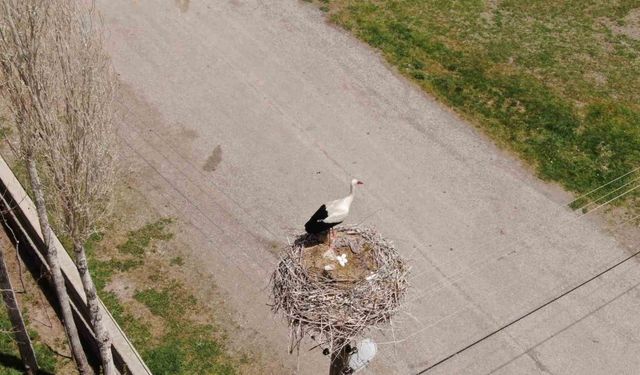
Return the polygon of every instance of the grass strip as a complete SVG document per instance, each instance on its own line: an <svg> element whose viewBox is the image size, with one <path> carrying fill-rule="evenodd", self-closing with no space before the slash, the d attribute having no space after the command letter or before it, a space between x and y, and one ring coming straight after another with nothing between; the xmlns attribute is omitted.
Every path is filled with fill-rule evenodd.
<svg viewBox="0 0 640 375"><path fill-rule="evenodd" d="M532 165L542 179L558 182L573 193L585 193L640 166L640 104L637 96L640 91L640 8L637 1L622 0L603 2L592 0L550 1L499 0L489 1L465 0L450 2L431 0L324 0L315 2L328 12L330 19L380 51L386 60L398 68L400 72L483 129L500 145L513 151ZM594 200L639 176L635 173L606 187L589 198ZM638 197L635 192L625 198Z"/></svg>

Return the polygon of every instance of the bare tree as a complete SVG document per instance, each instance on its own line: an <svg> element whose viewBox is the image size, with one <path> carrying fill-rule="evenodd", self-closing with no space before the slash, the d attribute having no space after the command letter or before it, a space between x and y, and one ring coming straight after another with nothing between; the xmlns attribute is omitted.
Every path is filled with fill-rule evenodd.
<svg viewBox="0 0 640 375"><path fill-rule="evenodd" d="M26 165L33 194L46 251L46 255L62 315L62 319L76 364L81 374L93 374L81 345L57 255L57 250L51 240L51 230L47 214L47 208L36 162L41 130L50 128L57 121L55 108L57 108L55 95L50 88L55 86L56 77L50 66L50 53L54 43L48 22L50 18L53 3L48 0L3 0L0 9L0 67L3 78L1 89L8 101L18 130L21 156Z"/></svg>
<svg viewBox="0 0 640 375"><path fill-rule="evenodd" d="M0 248L0 291L6 306L7 312L13 328L13 332L19 352L25 367L26 374L31 375L35 375L38 371L38 365L33 347L22 316L9 275L4 259L4 249Z"/></svg>
<svg viewBox="0 0 640 375"><path fill-rule="evenodd" d="M115 374L111 350L111 339L103 324L102 311L94 283L90 274L84 245L90 235L96 231L96 225L109 212L115 177L115 135L113 127L113 106L116 81L109 57L104 49L99 19L91 8L78 4L77 0L67 0L57 3L54 16L51 20L55 41L54 61L52 67L56 70L58 97L61 102L55 126L44 130L42 144L43 155L46 161L47 187L51 189L49 197L56 205L54 212L58 215L63 229L72 241L77 266L87 299L91 321L98 342L104 375Z"/></svg>

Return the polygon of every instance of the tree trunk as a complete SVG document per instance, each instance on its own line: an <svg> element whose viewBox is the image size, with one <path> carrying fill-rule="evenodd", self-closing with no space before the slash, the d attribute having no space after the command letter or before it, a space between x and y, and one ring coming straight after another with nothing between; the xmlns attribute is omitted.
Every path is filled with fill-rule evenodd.
<svg viewBox="0 0 640 375"><path fill-rule="evenodd" d="M76 265L80 275L87 300L91 322L96 336L101 358L103 373L105 375L111 375L115 374L115 369L112 356L110 335L103 325L103 316L98 297L95 285L89 272L85 248L81 242L76 241L74 244L74 249L76 260Z"/></svg>
<svg viewBox="0 0 640 375"><path fill-rule="evenodd" d="M17 346L24 365L26 374L31 375L35 375L38 371L38 366L34 350L20 311L9 276L4 259L3 249L0 248L0 287L2 294L13 329Z"/></svg>
<svg viewBox="0 0 640 375"><path fill-rule="evenodd" d="M49 265L57 296L62 315L63 321L69 342L78 370L82 375L93 374L93 370L89 365L81 344L75 321L74 321L64 279L59 265L56 247L52 245L51 238L51 230L48 219L43 192L35 162L32 157L27 157L26 160L28 172L35 200L36 208L46 250L46 258Z"/></svg>

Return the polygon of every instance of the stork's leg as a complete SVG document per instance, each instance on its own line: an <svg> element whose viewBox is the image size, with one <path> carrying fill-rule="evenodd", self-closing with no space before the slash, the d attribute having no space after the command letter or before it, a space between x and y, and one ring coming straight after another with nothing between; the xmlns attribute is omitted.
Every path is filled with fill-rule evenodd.
<svg viewBox="0 0 640 375"><path fill-rule="evenodd" d="M325 232L324 231L321 238L322 240L322 242L329 244L331 243L331 231L330 229Z"/></svg>
<svg viewBox="0 0 640 375"><path fill-rule="evenodd" d="M333 228L330 228L329 231L329 250L332 251L334 250L334 243L336 236L335 232Z"/></svg>

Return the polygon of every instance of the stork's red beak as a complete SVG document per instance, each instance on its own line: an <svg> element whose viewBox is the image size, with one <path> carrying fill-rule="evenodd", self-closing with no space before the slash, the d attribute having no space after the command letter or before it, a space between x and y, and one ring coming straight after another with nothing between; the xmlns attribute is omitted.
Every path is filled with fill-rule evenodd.
<svg viewBox="0 0 640 375"><path fill-rule="evenodd" d="M361 181L358 181L357 184L358 185L362 185L365 184Z"/></svg>

